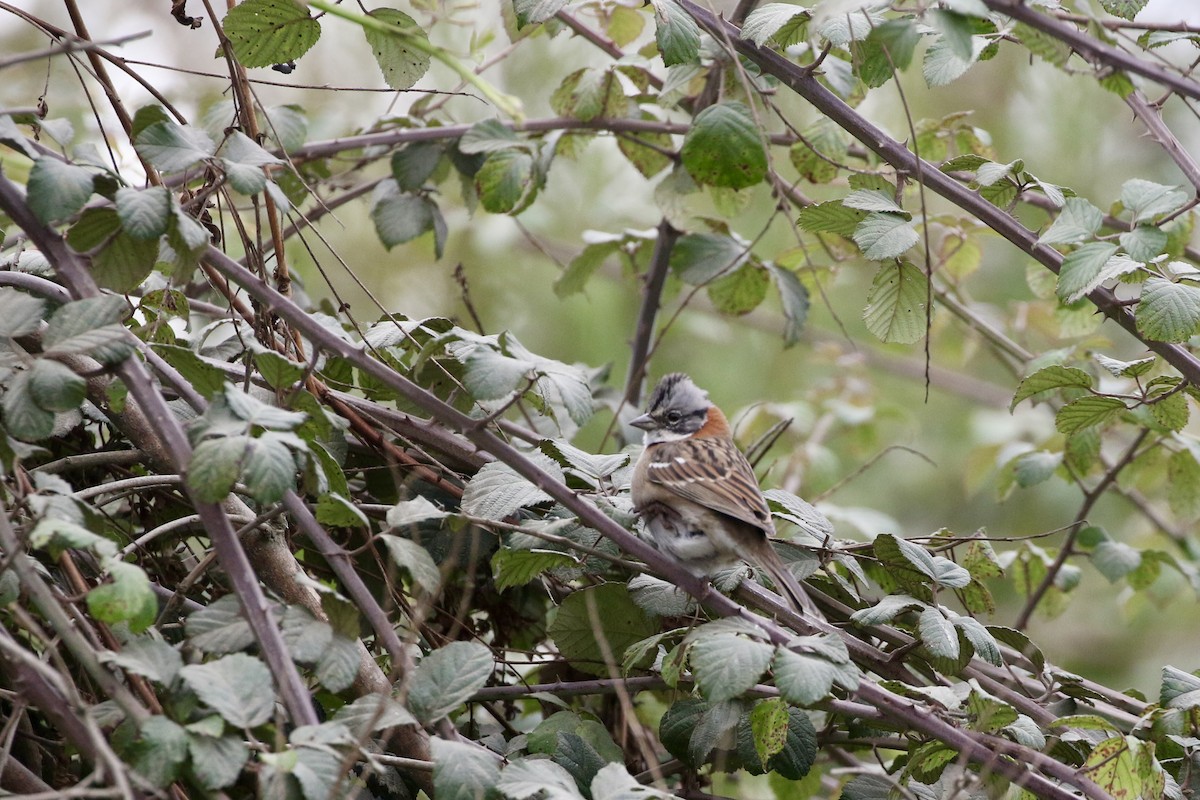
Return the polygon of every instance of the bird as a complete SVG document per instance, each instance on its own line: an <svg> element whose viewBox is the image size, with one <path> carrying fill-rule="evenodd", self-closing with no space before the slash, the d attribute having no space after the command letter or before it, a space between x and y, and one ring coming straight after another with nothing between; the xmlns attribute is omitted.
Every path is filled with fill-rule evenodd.
<svg viewBox="0 0 1200 800"><path fill-rule="evenodd" d="M693 574L706 575L748 559L768 572L779 591L802 613L818 619L822 618L812 601L769 543L776 530L767 504L750 463L735 444L726 416L687 375L678 371L662 377L650 395L646 411L628 423L644 431L644 448L638 459L631 481L631 494L635 512L641 517L652 544L687 567Z"/></svg>

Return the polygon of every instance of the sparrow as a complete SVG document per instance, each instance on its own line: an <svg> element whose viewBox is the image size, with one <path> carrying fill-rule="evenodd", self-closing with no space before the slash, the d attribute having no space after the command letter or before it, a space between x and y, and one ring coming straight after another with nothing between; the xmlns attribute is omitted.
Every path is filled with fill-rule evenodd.
<svg viewBox="0 0 1200 800"><path fill-rule="evenodd" d="M705 575L747 559L765 569L777 587L798 610L819 619L815 605L769 543L775 531L770 512L751 465L736 446L726 416L686 374L674 372L662 378L650 396L646 412L629 422L645 432L643 451L637 462L630 486L635 511L640 515L653 545L675 558L695 574Z"/></svg>

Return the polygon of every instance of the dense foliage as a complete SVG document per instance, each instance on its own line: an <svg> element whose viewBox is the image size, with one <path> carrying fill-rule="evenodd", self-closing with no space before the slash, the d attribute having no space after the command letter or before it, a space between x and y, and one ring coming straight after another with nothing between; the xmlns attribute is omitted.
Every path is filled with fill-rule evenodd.
<svg viewBox="0 0 1200 800"><path fill-rule="evenodd" d="M198 108L157 88L158 75L87 34L92 5L63 0L72 31L3 2L0 14L42 35L47 47L0 58L5 78L70 65L93 105L86 112L54 81L44 104L0 114L2 514L0 518L0 786L11 792L88 796L491 797L618 798L665 795L904 797L1183 798L1192 794L1200 751L1200 680L1188 664L1163 666L1158 698L1124 692L1051 664L1027 630L1035 614L1087 614L1067 601L1088 580L1151 596L1200 592L1194 524L1200 513L1200 445L1188 423L1200 393L1200 252L1191 244L1200 168L1163 116L1200 100L1191 70L1200 29L1134 22L1145 1L821 0L810 7L745 0L719 14L690 0L522 0L463 19L438 4L365 10L327 0L245 0L226 10L180 0L155 10L223 68L224 99ZM862 336L915 351L918 381L939 382L938 345L964 341L1007 369L1012 408L1049 408L1054 428L993 448L1002 497L1053 483L1074 492L1071 516L1027 536L896 530L883 507L850 512L798 490L821 466L819 437L862 421L861 383L817 385L806 403L756 408L747 445L784 539L776 547L827 617L802 618L742 568L699 579L641 541L627 488L639 441L624 424L642 403L649 375L754 358L676 323L694 308L732 320L768 320L784 348L805 340L812 315L849 290L862 310ZM590 200L596 209L652 197L656 216L575 242L553 288L560 299L611 285L633 313L624 372L535 354L509 330L478 325L465 277L462 319L311 300L293 262L356 264L356 251L314 255L324 217L368 216L383 246L432 263L471 227L537 210L552 178L579 175L586 149L605 142L634 169L627 183ZM997 154L988 133L960 114L914 120L907 99L1013 54L1060 68L1123 103L1190 186L1129 176L1115 197L1086 197ZM336 28L371 55L402 108L367 128L316 141L304 107L259 103L259 80L284 81ZM509 86L489 68L555 40L573 45ZM1158 538L1135 541L1096 512L1106 497L1122 498ZM872 124L862 105L890 90L907 121L899 135ZM972 299L978 281L1005 283L1022 302L999 308ZM665 363L666 335L695 336L690 363ZM348 89L324 98L326 124L357 97ZM555 116L526 116L545 97Z"/></svg>

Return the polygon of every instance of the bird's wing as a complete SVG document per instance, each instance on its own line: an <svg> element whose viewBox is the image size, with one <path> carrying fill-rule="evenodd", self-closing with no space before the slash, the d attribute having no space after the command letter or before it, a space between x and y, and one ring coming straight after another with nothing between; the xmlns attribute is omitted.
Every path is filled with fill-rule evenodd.
<svg viewBox="0 0 1200 800"><path fill-rule="evenodd" d="M774 532L769 510L750 464L731 441L715 438L691 438L652 445L647 473L650 480L684 498L763 530L768 536Z"/></svg>

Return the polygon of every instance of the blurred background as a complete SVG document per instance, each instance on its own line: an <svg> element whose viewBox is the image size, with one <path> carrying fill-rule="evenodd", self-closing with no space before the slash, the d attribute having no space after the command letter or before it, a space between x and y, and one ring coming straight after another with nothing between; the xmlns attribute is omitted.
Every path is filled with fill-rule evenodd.
<svg viewBox="0 0 1200 800"><path fill-rule="evenodd" d="M1017 379L984 338L941 306L935 307L930 357L937 378L926 399L923 346L882 346L864 329L861 314L874 266L848 260L833 271L820 269L805 332L797 346L784 348L782 315L775 295L746 317L728 318L711 311L702 295L673 321L651 361L651 377L677 370L689 371L738 424L739 440L748 446L780 418L795 420L759 465L766 485L781 485L822 503L845 539L885 531L916 538L947 529L963 536L984 528L991 537L1026 537L1053 532L1072 522L1081 502L1080 492L1059 478L1001 498L1001 465L1055 437L1051 411L1028 403L1008 412ZM467 209L453 180L442 185L438 199L451 233L443 257L436 260L429 235L387 251L378 243L364 198L321 220L311 253L296 242L287 255L312 298L341 298L364 323L380 316L358 281L388 310L411 317L448 316L470 326L455 269L459 264L486 332L512 331L531 351L564 361L611 368L610 385L623 386L641 287L614 259L578 294L560 300L553 284L590 232L650 231L660 222L653 179L645 179L620 155L613 140L599 137L568 162L560 158L536 202L516 219ZM945 88L927 89L917 66L895 82L870 91L859 110L900 140L908 140L904 103L916 121L961 113L991 142L998 163L1022 159L1029 171L1109 209L1130 177L1183 186L1185 182L1117 95L1104 91L1088 74L1070 75L1008 47ZM1085 579L1061 618L1036 617L1029 633L1058 665L1119 688L1130 686L1155 697L1161 664L1197 669L1193 638L1196 597L1177 574L1164 574L1152 591L1130 598L1081 561ZM458 81L437 63L413 91L389 92L352 23L326 17L321 39L290 74L251 69L262 105L297 104L307 112L310 142L352 134L403 116L427 89L455 89ZM554 116L548 102L560 79L581 66L607 64L609 58L566 32L550 38L541 28L493 65L512 45L511 13L469 0L396 4L433 30L432 40L469 59L464 42L476 35L484 77L521 98L528 119ZM212 26L189 31L170 18L166 1L80 3L93 39L105 40L147 30L152 34L114 49L195 122L226 96ZM1006 327L1005 334L1035 353L1082 344L1116 358L1140 357L1144 348L1115 327L1085 313L1064 321L1033 293L1025 276L1029 260L996 236L982 238L978 265L959 284L975 315ZM33 107L46 98L49 118L70 120L75 134L65 151L98 135L94 104L128 180L139 170L96 84L59 59L5 70L0 103L6 109ZM1090 520L1129 545L1176 548L1119 497L1097 505ZM0 8L0 52L13 53L44 47L48 42L19 17ZM1152 0L1137 19L1200 23L1200 5L1186 0ZM736 230L758 232L773 209L771 197L756 189L731 221ZM764 259L795 250L795 231L778 217L754 247ZM449 96L441 116L449 122L474 122L493 115L482 100ZM1197 153L1197 119L1186 108L1168 103L1166 120L1188 149ZM72 25L60 1L28 0L15 7L69 30ZM582 447L616 449L620 444L604 436L612 415L602 412L578 437ZM119 90L133 109L153 100L144 88L114 70ZM672 278L659 325L676 313L684 286ZM812 110L780 96L788 116L802 126L817 119ZM1186 42L1153 52L1187 62L1196 49ZM799 188L819 200L844 195L844 186ZM1003 608L991 622L1009 623L1020 601L1002 596ZM1023 208L1017 213L1030 228L1044 225L1046 213ZM1036 542L1052 548L1059 539L1051 535ZM1152 486L1155 474L1130 474ZM4 168L21 169L7 153ZM929 213L945 211L933 198ZM649 23L639 43L654 36ZM205 13L193 0L188 13Z"/></svg>

